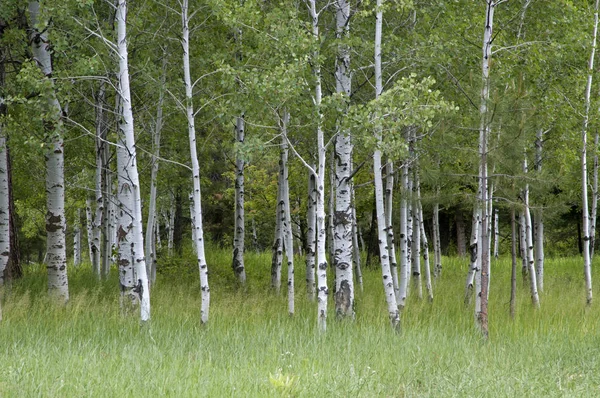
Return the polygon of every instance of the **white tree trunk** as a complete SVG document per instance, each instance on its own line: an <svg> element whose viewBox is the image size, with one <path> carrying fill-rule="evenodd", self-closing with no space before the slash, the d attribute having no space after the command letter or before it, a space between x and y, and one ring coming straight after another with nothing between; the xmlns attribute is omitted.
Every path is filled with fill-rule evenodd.
<svg viewBox="0 0 600 398"><path fill-rule="evenodd" d="M93 247L92 249L93 241L93 228L92 205L92 200L88 197L86 200L86 232L88 251L90 263L93 265ZM97 270L92 267L92 271L94 275L98 275Z"/></svg>
<svg viewBox="0 0 600 398"><path fill-rule="evenodd" d="M245 285L246 279L246 275L244 262L245 240L245 217L244 206L245 202L244 197L245 188L244 183L244 172L245 162L238 150L236 154L235 167L235 206L233 254L232 265L233 270L239 282ZM243 115L237 118L235 130L236 136L236 142L240 145L244 144L245 134L245 121Z"/></svg>
<svg viewBox="0 0 600 398"><path fill-rule="evenodd" d="M285 253L287 262L288 311L289 315L293 315L295 311L295 296L294 273L294 261L293 238L289 192L289 180L288 157L287 127L289 123L290 116L286 109L281 120L281 132L282 140L281 147L282 155L281 159L283 170L282 180L283 184L281 201L283 210L282 227Z"/></svg>
<svg viewBox="0 0 600 398"><path fill-rule="evenodd" d="M81 213L79 208L77 211L76 218L74 228L74 241L73 245L74 257L74 261L73 259L74 266L79 266L81 263ZM2 169L2 161L2 153L0 152L0 200L2 200L3 191L2 190ZM0 230L0 253L3 253L1 245L2 241L2 233ZM1 201L0 203L0 226L2 216L1 209L3 209ZM2 151L2 147L0 143L0 151ZM0 277L2 277L2 273L0 271Z"/></svg>
<svg viewBox="0 0 600 398"><path fill-rule="evenodd" d="M194 244L196 249L197 261L200 275L201 295L201 321L204 325L208 320L210 299L210 291L208 283L208 268L205 256L201 202L200 173L196 144L196 137L195 128L191 78L190 74L189 49L189 31L188 0L183 0L181 13L182 19L182 36L181 41L183 52L183 66L186 103L186 113L188 125L188 131L191 161L192 165L193 189L194 209L193 220L195 232L195 240Z"/></svg>
<svg viewBox="0 0 600 398"><path fill-rule="evenodd" d="M47 96L48 112L45 117L46 139L46 150L45 154L46 170L47 211L46 218L48 289L50 294L59 300L66 302L69 298L66 255L66 239L65 234L66 224L64 208L64 155L62 110L54 89ZM53 87L50 44L46 30L37 31L40 8L38 1L29 1L29 10L32 29L28 32L33 56L44 76Z"/></svg>
<svg viewBox="0 0 600 398"><path fill-rule="evenodd" d="M157 208L156 204L157 198L157 180L159 168L159 164L161 140L161 134L163 126L163 114L164 88L166 80L167 66L167 56L166 51L163 51L162 69L156 113L156 120L152 136L152 147L150 189L149 205L145 239L146 268L152 285L156 280L156 263L155 226L157 222Z"/></svg>
<svg viewBox="0 0 600 398"><path fill-rule="evenodd" d="M442 269L442 259L440 237L439 212L439 203L435 202L433 209L433 235L434 257L434 276L436 280L441 277ZM439 187L437 191L439 193Z"/></svg>
<svg viewBox="0 0 600 398"><path fill-rule="evenodd" d="M590 225L590 262L593 258L595 249L596 235L597 213L599 193L598 189L599 169L599 165L598 150L600 142L600 134L597 130L594 136L594 150L592 192L591 218ZM541 158L540 160L540 171L541 169ZM540 144L540 152L541 150L541 142ZM542 291L541 286L540 289ZM541 217L541 210L540 215Z"/></svg>
<svg viewBox="0 0 600 398"><path fill-rule="evenodd" d="M499 214L498 209L495 209L494 212L494 256L497 260L499 257L499 236L500 238L499 229Z"/></svg>
<svg viewBox="0 0 600 398"><path fill-rule="evenodd" d="M385 205L386 226L387 238L387 242L389 254L392 279L393 280L394 292L399 292L398 267L396 254L394 230L393 229L393 198L394 176L393 162L389 158L386 167Z"/></svg>
<svg viewBox="0 0 600 398"><path fill-rule="evenodd" d="M519 235L520 253L522 264L522 277L525 284L527 283L528 273L527 251L526 250L527 245L526 238L526 229L525 212L521 211L519 215Z"/></svg>
<svg viewBox="0 0 600 398"><path fill-rule="evenodd" d="M132 220L131 231L131 255L137 280L135 291L140 301L140 313L142 321L148 321L150 317L150 298L146 270L143 239L141 201L139 178L137 167L136 145L134 133L134 123L131 98L128 65L127 35L126 30L127 0L118 0L115 20L117 25L117 43L119 63L119 86L121 101L121 120L119 126L119 133L123 136L128 158L127 166L124 171L128 179L119 182L120 190L131 190L131 201L127 203L127 210L131 211Z"/></svg>
<svg viewBox="0 0 600 398"><path fill-rule="evenodd" d="M411 275L413 286L416 290L419 300L423 298L421 267L421 242L419 225L420 227L420 218L418 200L413 197L412 206L412 220L413 224L412 231L412 275ZM417 177L418 169L415 167L415 180ZM418 182L414 181L415 189L417 191Z"/></svg>
<svg viewBox="0 0 600 398"><path fill-rule="evenodd" d="M168 229L167 238L167 245L168 255L171 256L173 255L174 241L174 232L175 218L176 208L175 197L173 193L170 194L170 199L169 216L167 222Z"/></svg>
<svg viewBox="0 0 600 398"><path fill-rule="evenodd" d="M598 27L598 19L599 0L596 0L595 4L593 37L592 42L592 49L588 65L588 74L585 95L585 111L582 131L581 148L582 201L583 241L584 276L586 292L586 299L587 305L591 305L593 296L592 291L591 261L590 254L590 228L588 202L587 173L587 133L589 116L590 98L594 65Z"/></svg>
<svg viewBox="0 0 600 398"><path fill-rule="evenodd" d="M529 205L529 185L525 183L525 187L523 191L525 225L526 245L526 251L528 267L528 271L530 280L530 286L532 302L535 307L540 307L535 266L534 249L533 243L532 224ZM526 156L523 161L523 171L526 175L528 171L527 160Z"/></svg>
<svg viewBox="0 0 600 398"><path fill-rule="evenodd" d="M399 330L400 324L398 305L396 298L395 289L397 286L397 276L395 281L393 277L393 272L395 269L395 258L390 261L390 254L395 254L389 246L390 241L393 242L393 231L390 237L391 223L391 210L392 212L391 200L393 184L391 169L388 169L388 183L386 187L389 191L387 192L388 198L387 208L386 210L385 196L383 184L382 170L381 151L377 148L373 154L375 194L378 236L383 285L389 318L393 329ZM382 63L382 52L381 48L382 38L382 29L383 17L382 0L377 0L374 55L375 73L375 97L377 99L382 94L383 90L381 61ZM375 135L379 147L382 145L382 133L380 128L376 128ZM375 119L381 117L380 115L374 115ZM394 263L394 269L391 268Z"/></svg>
<svg viewBox="0 0 600 398"><path fill-rule="evenodd" d="M7 139L2 122L0 120L0 286L3 286L5 282L5 273L10 257L10 212L9 189L8 168ZM5 108L3 101L4 99L0 97L0 116L4 116ZM3 83L3 71L0 71L0 83ZM0 50L0 57L4 52ZM1 309L0 311L0 321L1 319ZM74 235L77 237L77 233Z"/></svg>
<svg viewBox="0 0 600 398"><path fill-rule="evenodd" d="M418 184L417 197L419 216L419 228L421 239L421 244L423 253L424 267L426 289L428 295L428 299L431 303L433 300L433 290L431 278L431 273L429 255L429 246L427 238L425 231L422 205L421 200L420 185L420 181Z"/></svg>
<svg viewBox="0 0 600 398"><path fill-rule="evenodd" d="M317 189L316 185L317 175L309 170L307 210L307 242L306 265L306 276L307 296L311 301L315 299L316 288L315 275L316 250L317 240L316 225L317 221L316 216ZM313 170L315 167L313 164Z"/></svg>
<svg viewBox="0 0 600 398"><path fill-rule="evenodd" d="M271 282L271 286L278 295L280 293L281 285L281 278L284 244L284 238L285 232L283 228L283 220L285 217L285 211L282 200L283 196L284 183L283 178L284 173L283 164L283 150L280 146L279 174L278 175L278 189L276 211L276 220L274 241L272 249Z"/></svg>
<svg viewBox="0 0 600 398"><path fill-rule="evenodd" d="M335 182L334 251L334 262L336 273L335 306L337 317L354 317L354 284L352 268L352 220L353 216L351 196L351 167L352 145L349 131L340 130L336 139L335 148ZM350 48L344 44L338 44L336 67L336 92L345 96L348 101L351 93ZM336 36L339 41L347 38L349 34L350 6L348 0L337 0L335 4L336 10Z"/></svg>
<svg viewBox="0 0 600 398"><path fill-rule="evenodd" d="M406 304L409 270L410 272L410 264L408 232L408 181L409 177L408 172L408 161L405 161L401 168L402 172L402 179L401 184L402 192L400 206L400 270L398 291L395 291L398 305L401 311L403 310Z"/></svg>
<svg viewBox="0 0 600 398"><path fill-rule="evenodd" d="M544 277L544 230L543 211L541 208L535 212L535 256L538 290L543 293ZM541 173L542 169L542 161L543 139L544 130L538 129L536 136L536 159L535 168L537 173ZM597 155L595 158L595 168L597 163ZM597 191L597 180L596 182L595 191ZM596 149L598 143L596 139ZM597 177L597 167L595 170ZM593 197L596 198L596 192ZM595 215L594 213L593 219L595 219ZM592 231L592 236L595 234ZM591 251L593 254L593 247Z"/></svg>
<svg viewBox="0 0 600 398"><path fill-rule="evenodd" d="M92 267L99 279L103 274L101 264L101 230L104 213L104 207L105 201L103 193L103 178L105 166L104 156L108 127L105 117L105 84L100 84L99 90L96 96L96 107L95 105L96 117L95 125L96 131L96 145L95 158L96 162L95 179L95 191L94 214L92 224L92 241L91 245L92 255Z"/></svg>

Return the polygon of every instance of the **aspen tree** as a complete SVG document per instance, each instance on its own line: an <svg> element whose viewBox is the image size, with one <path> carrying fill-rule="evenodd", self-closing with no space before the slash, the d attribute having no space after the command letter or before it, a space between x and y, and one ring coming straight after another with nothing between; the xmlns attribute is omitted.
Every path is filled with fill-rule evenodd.
<svg viewBox="0 0 600 398"><path fill-rule="evenodd" d="M354 283L352 269L352 221L353 217L351 195L351 185L350 180L352 172L351 167L352 145L350 132L339 126L335 144L335 191L334 244L335 248L333 261L336 269L335 309L338 317L354 317ZM349 0L336 0L334 4L336 12L336 37L340 42L337 49L336 70L336 92L343 95L346 101L349 101L351 90L350 49L348 45L341 42L349 37L350 9Z"/></svg>
<svg viewBox="0 0 600 398"><path fill-rule="evenodd" d="M117 27L117 50L119 62L119 81L120 113L119 134L125 151L121 150L122 155L127 156L126 165L120 171L122 177L119 181L119 191L130 191L126 202L121 202L122 211L130 212L131 222L126 233L131 236L130 252L131 256L131 262L134 267L136 281L134 291L140 303L140 313L142 321L148 321L150 317L150 294L145 262L142 224L141 197L138 171L137 166L136 143L134 133L134 124L130 88L128 55L126 23L127 15L127 0L118 0L115 19ZM122 229L119 233L126 232Z"/></svg>
<svg viewBox="0 0 600 398"><path fill-rule="evenodd" d="M590 254L590 226L588 202L587 159L587 133L589 117L589 112L591 100L591 90L594 66L598 27L598 13L600 0L596 0L594 8L594 26L593 30L591 52L588 64L588 72L585 93L585 110L581 138L581 170L582 180L581 184L582 192L582 220L583 242L583 264L586 295L586 301L587 305L591 305L593 296L592 291L591 261Z"/></svg>
<svg viewBox="0 0 600 398"><path fill-rule="evenodd" d="M384 200L384 190L383 186L381 152L379 148L382 143L382 132L380 127L376 126L375 131L375 135L378 145L373 154L373 164L375 191L378 236L380 257L382 272L382 277L389 318L393 329L399 330L400 326L400 320L392 273L390 266L390 251L388 245L388 226L386 220L386 214ZM377 0L376 11L375 40L374 58L375 72L375 96L376 100L383 92L382 73L381 67L382 55L381 47L382 35L383 11L382 6L383 0ZM382 117L381 115L374 115L375 118ZM391 203L389 211L391 212Z"/></svg>
<svg viewBox="0 0 600 398"><path fill-rule="evenodd" d="M52 77L52 58L47 29L40 20L40 4L36 1L30 1L28 6L31 25L29 36L33 57L42 73L48 88L46 95L48 109L46 110L44 120L46 140L45 145L47 207L46 219L48 288L50 294L59 300L65 302L69 299L66 255L66 240L65 233L66 225L64 203L64 152L62 110L56 94Z"/></svg>
<svg viewBox="0 0 600 398"><path fill-rule="evenodd" d="M192 93L193 86L191 81L190 68L189 39L189 26L190 18L188 15L188 0L183 0L181 4L182 32L181 42L183 51L183 67L185 91L185 104L188 129L188 133L190 152L192 167L193 191L193 199L194 211L192 217L195 232L194 243L200 276L201 296L201 321L204 325L208 321L210 301L210 291L208 281L208 267L205 256L203 226L201 204L200 171L196 145L195 116Z"/></svg>

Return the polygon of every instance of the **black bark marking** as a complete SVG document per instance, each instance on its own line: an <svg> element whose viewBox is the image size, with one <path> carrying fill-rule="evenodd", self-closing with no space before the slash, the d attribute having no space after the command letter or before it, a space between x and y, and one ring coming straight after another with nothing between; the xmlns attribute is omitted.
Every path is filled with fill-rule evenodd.
<svg viewBox="0 0 600 398"><path fill-rule="evenodd" d="M342 280L338 289L335 294L336 310L336 314L338 318L350 315L352 310L352 304L350 284L349 284L348 280Z"/></svg>

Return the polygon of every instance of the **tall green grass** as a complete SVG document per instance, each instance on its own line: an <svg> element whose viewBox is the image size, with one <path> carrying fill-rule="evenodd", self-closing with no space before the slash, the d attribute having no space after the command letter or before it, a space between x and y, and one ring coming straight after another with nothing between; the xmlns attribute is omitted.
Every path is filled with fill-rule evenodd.
<svg viewBox="0 0 600 398"><path fill-rule="evenodd" d="M306 300L302 259L297 258L297 311L295 317L288 317L284 291L279 297L269 291L270 261L269 255L247 253L248 287L239 287L230 268L230 252L211 248L209 258L211 293L211 309L209 325L199 325L199 281L193 260L186 258L165 260L157 284L151 289L152 321L141 327L136 315L125 316L120 313L116 271L107 282L96 282L87 267L69 269L71 300L65 307L57 307L46 299L44 267L29 266L23 279L4 291L3 320L0 326L0 396L85 397L147 396L200 397L294 396L315 397L457 397L470 396L503 397L553 396L600 397L600 327L598 304L586 309L580 259L548 259L546 265L546 284L539 311L532 310L526 285L519 279L517 317L512 321L509 316L510 263L507 258L493 263L489 311L490 342L482 341L474 326L473 309L463 304L463 289L467 261L445 257L443 276L435 285L435 302L420 301L412 295L402 318L402 333L396 334L389 327L379 269L366 269L364 293L357 289L355 321L337 321L330 315L326 334L317 332L316 304Z"/></svg>

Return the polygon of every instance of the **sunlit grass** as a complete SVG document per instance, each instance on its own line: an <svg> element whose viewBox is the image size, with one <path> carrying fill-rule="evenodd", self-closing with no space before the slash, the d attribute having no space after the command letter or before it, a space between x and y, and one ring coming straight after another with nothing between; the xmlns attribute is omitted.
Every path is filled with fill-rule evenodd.
<svg viewBox="0 0 600 398"><path fill-rule="evenodd" d="M209 325L199 325L199 282L194 262L186 258L165 260L157 285L152 288L152 322L141 327L136 316L121 315L115 271L108 282L97 283L87 268L69 269L71 300L66 307L56 307L46 299L44 266L29 266L24 279L5 289L0 337L0 396L102 397L129 396L219 397L224 396L296 396L317 397L382 396L387 397L442 396L557 396L588 397L600 396L600 313L596 304L586 309L580 259L548 259L540 311L531 308L528 291L519 274L517 312L515 320L509 318L510 259L493 263L490 303L490 342L484 343L474 327L473 309L463 304L463 292L467 263L463 260L446 258L442 277L435 285L435 302L419 301L412 295L402 318L402 333L396 334L389 327L379 269L365 269L365 292L356 291L356 320L339 322L331 314L326 334L319 333L316 326L316 304L308 301L304 289L304 266L300 258L296 260L297 311L295 317L288 317L284 291L279 297L270 291L270 256L247 253L248 287L240 288L232 275L229 251L209 250L211 309Z"/></svg>

